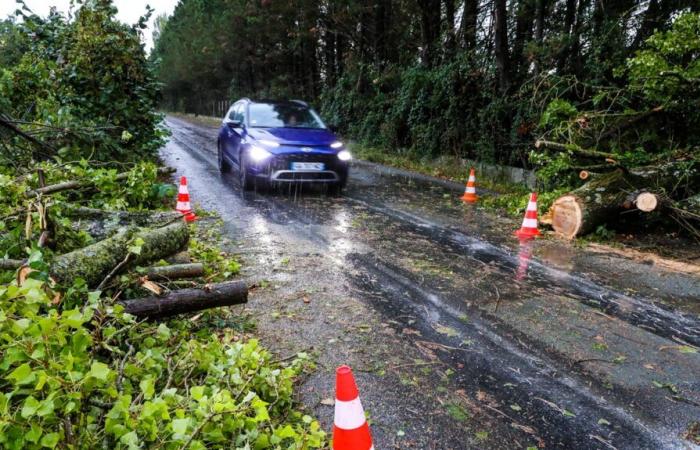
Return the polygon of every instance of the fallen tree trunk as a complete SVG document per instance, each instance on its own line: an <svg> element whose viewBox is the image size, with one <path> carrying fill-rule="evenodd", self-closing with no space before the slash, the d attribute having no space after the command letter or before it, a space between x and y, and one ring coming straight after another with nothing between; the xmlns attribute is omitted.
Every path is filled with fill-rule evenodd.
<svg viewBox="0 0 700 450"><path fill-rule="evenodd" d="M577 189L555 200L551 208L552 226L557 233L568 239L585 234L593 230L596 226L613 218L624 206L626 202L632 202L638 198L629 199L630 192L638 191L635 185L638 181L635 177L624 173L621 169L607 174L601 174ZM644 201L645 208L650 207L652 202ZM657 206L653 205L653 209Z"/></svg>
<svg viewBox="0 0 700 450"><path fill-rule="evenodd" d="M542 140L537 140L534 147L539 148L543 147L564 152L576 153L590 158L599 159L609 159L614 161L610 164L617 164L614 162L619 156L612 153L589 149L585 149L574 144L562 144L557 142Z"/></svg>
<svg viewBox="0 0 700 450"><path fill-rule="evenodd" d="M63 215L71 219L73 229L87 232L94 238L99 240L104 239L122 227L136 226L153 227L166 225L182 217L181 213L174 211L120 211L96 209L94 208L67 206L63 211Z"/></svg>
<svg viewBox="0 0 700 450"><path fill-rule="evenodd" d="M651 192L641 191L635 191L628 194L622 206L625 209L630 209L634 207L643 212L650 212L657 209L661 201L661 196Z"/></svg>
<svg viewBox="0 0 700 450"><path fill-rule="evenodd" d="M22 266L25 262L24 260L4 259L0 259L0 270L15 270Z"/></svg>
<svg viewBox="0 0 700 450"><path fill-rule="evenodd" d="M89 180L74 180L70 181L67 181L43 187L38 188L34 190L28 191L25 194L26 197L33 197L40 194L47 195L67 190L71 190L89 186L93 183ZM162 167L158 169L158 173L162 175L175 173L176 169L168 167ZM121 181L126 180L129 176L130 172L125 172L116 174L115 181Z"/></svg>
<svg viewBox="0 0 700 450"><path fill-rule="evenodd" d="M66 284L77 278L84 279L89 287L95 287L121 263L126 259L129 252L128 247L133 240L140 238L143 242L139 254L134 256L128 263L136 265L144 265L164 258L181 250L187 245L189 238L188 226L182 221L161 228L140 230L133 228L122 231L113 236L83 248L60 256L55 259L51 267L51 273L53 278L60 283Z"/></svg>
<svg viewBox="0 0 700 450"><path fill-rule="evenodd" d="M248 288L246 283L242 281L233 281L209 285L202 289L184 289L173 291L162 297L153 296L119 302L124 306L126 312L141 318L158 319L184 313L193 312L216 307L228 306L247 303Z"/></svg>
<svg viewBox="0 0 700 450"><path fill-rule="evenodd" d="M66 205L62 212L63 215L72 219L99 220L99 221L108 220L118 221L122 223L129 223L141 226L146 226L150 224L168 222L178 218L183 217L181 213L174 211L129 211L107 210L94 208Z"/></svg>
<svg viewBox="0 0 700 450"><path fill-rule="evenodd" d="M591 176L587 174L587 183L575 190L555 200L551 208L552 226L557 233L569 239L588 233L602 223L615 219L618 212L623 209L631 209L634 205L639 211L648 212L656 210L663 204L667 203L666 198L691 192L697 189L700 182L697 177L685 176L681 182L679 178L680 166L672 162L658 166L637 168L629 172L619 169L612 172Z"/></svg>
<svg viewBox="0 0 700 450"><path fill-rule="evenodd" d="M165 281L175 279L198 277L204 275L204 266L200 263L190 263L188 264L181 264L151 267L146 269L146 275L149 280L160 281Z"/></svg>

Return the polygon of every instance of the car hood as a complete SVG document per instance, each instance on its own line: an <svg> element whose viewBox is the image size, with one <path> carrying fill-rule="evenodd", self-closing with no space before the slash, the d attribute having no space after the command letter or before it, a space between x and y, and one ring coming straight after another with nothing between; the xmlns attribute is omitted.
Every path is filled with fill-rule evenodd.
<svg viewBox="0 0 700 450"><path fill-rule="evenodd" d="M255 128L249 127L246 131L249 136L256 140L268 140L277 142L281 145L304 146L308 146L312 147L319 146L328 146L337 140L336 136L330 131L321 129L287 128Z"/></svg>

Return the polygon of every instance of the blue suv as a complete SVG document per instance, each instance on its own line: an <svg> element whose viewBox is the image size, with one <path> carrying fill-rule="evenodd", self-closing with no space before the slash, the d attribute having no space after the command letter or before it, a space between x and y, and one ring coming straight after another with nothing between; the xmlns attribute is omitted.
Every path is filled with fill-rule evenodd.
<svg viewBox="0 0 700 450"><path fill-rule="evenodd" d="M299 100L281 101L255 101L245 98L234 103L224 117L217 141L219 169L222 173L229 172L232 167L237 170L242 188L249 191L258 185L270 183L313 182L329 184L334 191L338 192L346 185L351 154L323 122L317 113L305 103Z"/></svg>

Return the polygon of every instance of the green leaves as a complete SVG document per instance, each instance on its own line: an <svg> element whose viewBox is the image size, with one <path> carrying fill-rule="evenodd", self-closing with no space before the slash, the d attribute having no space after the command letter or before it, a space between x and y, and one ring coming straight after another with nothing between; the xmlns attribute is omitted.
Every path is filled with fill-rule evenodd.
<svg viewBox="0 0 700 450"><path fill-rule="evenodd" d="M34 382L36 377L31 367L28 363L24 363L11 372L6 378L12 381L17 385L25 385Z"/></svg>
<svg viewBox="0 0 700 450"><path fill-rule="evenodd" d="M92 363L90 370L87 374L87 378L88 377L94 378L102 381L106 381L109 376L112 372L106 364L96 361Z"/></svg>
<svg viewBox="0 0 700 450"><path fill-rule="evenodd" d="M54 293L40 281L27 280L24 286L6 286L0 289L0 316L9 318L0 322L0 334L14 338L0 341L0 383L6 387L0 398L0 425L0 442L3 448L54 448L65 439L65 420L69 420L79 449L102 448L104 442L130 449L145 448L167 439L166 449L180 448L197 429L199 433L190 448L226 448L235 440L240 447L278 446L285 448L322 448L326 437L316 420L291 410L293 382L303 369L306 359L295 360L285 368L271 362L271 355L254 339L243 342L229 332L222 334L196 333L190 321L175 321L157 324L136 322L120 313L121 309L105 306L98 297L86 302L88 294L83 292L82 307L62 311L50 301ZM21 301L31 291L37 303Z"/></svg>

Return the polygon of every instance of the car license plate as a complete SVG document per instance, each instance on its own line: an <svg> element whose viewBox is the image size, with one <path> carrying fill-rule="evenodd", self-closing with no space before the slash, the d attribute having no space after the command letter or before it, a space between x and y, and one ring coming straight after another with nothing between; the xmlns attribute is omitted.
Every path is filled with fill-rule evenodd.
<svg viewBox="0 0 700 450"><path fill-rule="evenodd" d="M324 163L310 162L291 162L291 169L295 171L311 170L312 171L320 171L324 170Z"/></svg>

